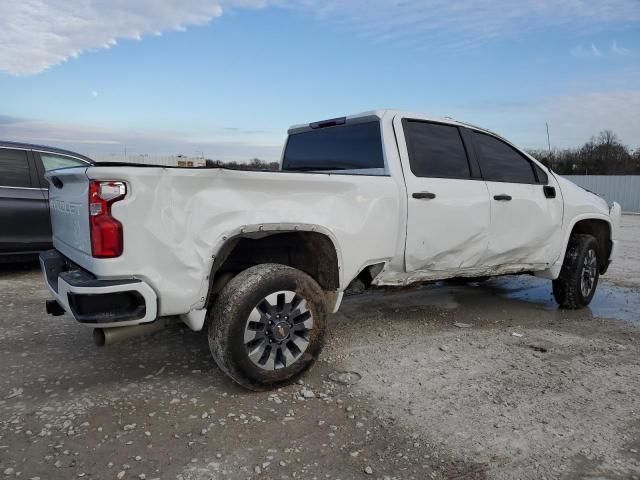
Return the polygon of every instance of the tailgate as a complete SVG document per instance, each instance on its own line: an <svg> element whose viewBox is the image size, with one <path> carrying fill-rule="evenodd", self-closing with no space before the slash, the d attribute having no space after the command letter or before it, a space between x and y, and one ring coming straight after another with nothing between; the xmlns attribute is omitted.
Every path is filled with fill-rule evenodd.
<svg viewBox="0 0 640 480"><path fill-rule="evenodd" d="M54 248L72 255L72 251L80 252L91 256L91 244L89 226L88 197L89 181L86 173L87 167L79 167L56 170L49 172L45 176L49 183L49 197Z"/></svg>

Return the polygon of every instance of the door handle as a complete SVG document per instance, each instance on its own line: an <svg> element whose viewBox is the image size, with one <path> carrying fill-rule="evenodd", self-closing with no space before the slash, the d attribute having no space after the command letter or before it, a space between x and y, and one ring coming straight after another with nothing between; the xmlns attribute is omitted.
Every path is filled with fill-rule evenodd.
<svg viewBox="0 0 640 480"><path fill-rule="evenodd" d="M512 199L513 198L509 195L505 194L494 195L494 199L498 201L511 201Z"/></svg>
<svg viewBox="0 0 640 480"><path fill-rule="evenodd" d="M432 199L436 198L436 194L429 192L417 192L412 194L412 197L416 199Z"/></svg>

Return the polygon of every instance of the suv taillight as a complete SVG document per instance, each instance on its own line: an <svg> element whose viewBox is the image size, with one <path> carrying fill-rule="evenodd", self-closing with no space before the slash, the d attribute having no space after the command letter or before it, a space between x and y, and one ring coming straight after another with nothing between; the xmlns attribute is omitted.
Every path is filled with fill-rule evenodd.
<svg viewBox="0 0 640 480"><path fill-rule="evenodd" d="M90 181L89 190L89 213L92 256L98 258L112 258L120 256L123 250L123 235L122 224L111 216L111 208L112 204L124 198L126 194L126 186L123 182L111 181Z"/></svg>

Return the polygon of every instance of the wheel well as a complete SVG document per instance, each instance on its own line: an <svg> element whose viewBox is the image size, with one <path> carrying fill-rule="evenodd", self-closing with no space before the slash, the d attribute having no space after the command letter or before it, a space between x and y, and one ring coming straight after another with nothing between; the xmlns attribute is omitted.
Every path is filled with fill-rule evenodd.
<svg viewBox="0 0 640 480"><path fill-rule="evenodd" d="M602 274L606 269L612 248L611 235L611 231L609 223L603 220L591 219L578 221L574 226L571 234L590 234L596 238L599 246L599 266Z"/></svg>
<svg viewBox="0 0 640 480"><path fill-rule="evenodd" d="M261 232L259 237L253 236L241 236L230 239L219 252L215 260L209 280L209 291L207 305L211 304L216 295L229 280L239 272L256 265L266 263L277 263L296 268L306 273L316 280L322 289L328 291L337 290L340 285L338 259L336 250L330 238L323 234L315 232Z"/></svg>

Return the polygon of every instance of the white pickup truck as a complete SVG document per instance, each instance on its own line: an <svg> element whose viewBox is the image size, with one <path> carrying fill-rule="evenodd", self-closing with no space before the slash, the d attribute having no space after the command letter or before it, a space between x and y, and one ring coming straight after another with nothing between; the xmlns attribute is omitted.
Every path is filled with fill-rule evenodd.
<svg viewBox="0 0 640 480"><path fill-rule="evenodd" d="M465 123L392 110L384 110L292 127L282 155L281 171L238 171L221 168L176 168L134 165L99 165L58 170L48 173L54 249L41 255L41 265L48 285L56 300L46 303L49 314L68 313L81 323L93 327L98 345L162 328L167 318L179 316L192 330L206 330L212 354L219 367L242 386L255 390L272 388L294 380L314 362L322 349L327 314L338 310L345 289L355 280L366 286L401 286L428 281L528 273L552 280L554 297L563 308L578 308L588 305L614 251L621 209L557 175L495 133Z"/></svg>

